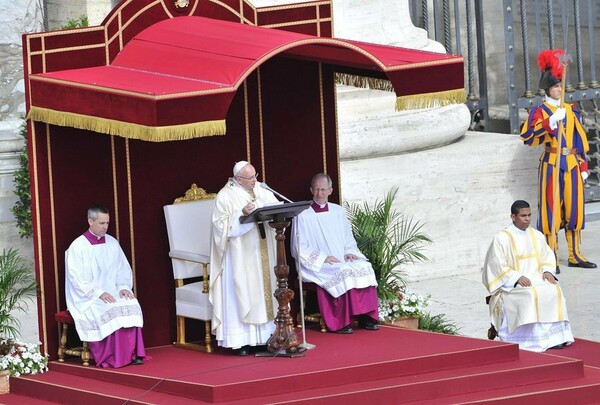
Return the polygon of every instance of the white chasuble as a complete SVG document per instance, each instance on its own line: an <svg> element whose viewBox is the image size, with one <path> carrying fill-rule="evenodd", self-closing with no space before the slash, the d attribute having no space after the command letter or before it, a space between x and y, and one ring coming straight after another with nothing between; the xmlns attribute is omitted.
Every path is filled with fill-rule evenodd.
<svg viewBox="0 0 600 405"><path fill-rule="evenodd" d="M261 188L257 182L252 195L231 178L217 195L212 221L212 237L209 298L213 306L212 329L220 346L234 348L238 348L245 345L264 345L275 329L274 318L276 314L277 303L273 295L276 288L274 269L276 262L276 247L275 232L268 224L264 223L265 238L262 240L257 223L240 224L239 219L243 216L242 208L252 201L258 208L279 202L271 192Z"/></svg>
<svg viewBox="0 0 600 405"><path fill-rule="evenodd" d="M137 299L127 299L119 297L119 291L124 290L132 291L132 271L125 255L116 239L107 234L105 238L105 243L97 244L91 244L84 235L77 238L70 246L65 255L66 265L66 275L65 291L67 306L75 322L76 329L81 340L89 342L100 341L118 329L143 326L142 311ZM110 294L118 301L114 303L106 303L98 298L105 292Z"/></svg>
<svg viewBox="0 0 600 405"><path fill-rule="evenodd" d="M343 208L336 204L328 203L328 212L317 212L311 207L300 213L295 219L291 239L292 254L299 265L303 281L313 282L324 289L335 298L339 297L351 289L359 289L378 285L371 265L363 254L358 249ZM326 256L335 256L340 262L331 264L325 263ZM353 254L359 259L354 261L344 261L345 254Z"/></svg>

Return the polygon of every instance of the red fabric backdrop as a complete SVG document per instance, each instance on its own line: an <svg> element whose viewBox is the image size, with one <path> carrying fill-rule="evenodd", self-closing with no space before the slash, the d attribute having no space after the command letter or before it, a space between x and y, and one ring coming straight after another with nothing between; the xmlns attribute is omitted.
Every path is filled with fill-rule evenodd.
<svg viewBox="0 0 600 405"><path fill-rule="evenodd" d="M124 95L104 93L94 99L86 87L52 86L50 81L32 81L29 73L47 78L60 76L59 70L91 68L91 70L70 71L80 76L91 73L87 81L93 80L98 69L115 62L111 69L121 69L119 53L128 42L147 27L177 15L203 16L250 24L292 23L286 29L307 35L331 35L331 2L321 1L255 11L246 1L226 0L219 4L206 0L192 0L186 10L175 10L169 1L167 9L149 0L132 0L123 2L112 11L100 27L23 35L27 109L35 105L79 109L88 114L101 116L106 112L129 122L158 125L162 122L195 122L215 114L226 120L226 135L157 143L147 142L39 122L30 123L29 140L36 270L41 292L39 303L40 337L51 357L55 358L58 342L58 329L54 319L54 312L64 309L64 252L72 241L87 228L86 211L90 205L102 202L112 210L110 233L118 238L134 268L137 293L145 314L144 336L148 346L170 344L175 338L174 287L162 206L182 195L194 183L210 192L216 192L225 184L235 162L243 159L251 161L268 184L295 201L309 199L309 180L314 173L324 171L332 176L337 191L339 173L334 84L334 66L323 61L335 61L339 55L328 55L326 46L291 48L277 56L261 59L251 71L242 71L244 82L238 82L228 101L183 96L172 98L156 116L148 115L142 103L153 103L142 97L138 103L129 103ZM147 82L127 83L147 76L140 71L140 76L125 79L125 83L143 91ZM194 66L183 64L190 80L196 87ZM168 69L171 61L164 54L157 68ZM362 55L352 56L360 66L368 60ZM446 79L462 81L462 69L459 75ZM239 73L228 78L234 82L242 77ZM191 36L181 38L182 43L195 39Z"/></svg>

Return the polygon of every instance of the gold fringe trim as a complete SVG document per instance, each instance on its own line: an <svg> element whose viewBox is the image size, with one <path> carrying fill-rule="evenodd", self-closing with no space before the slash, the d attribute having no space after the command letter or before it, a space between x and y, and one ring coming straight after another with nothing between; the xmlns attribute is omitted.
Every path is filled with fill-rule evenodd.
<svg viewBox="0 0 600 405"><path fill-rule="evenodd" d="M397 97L396 102L396 111L404 110L428 108L443 106L451 104L462 104L466 103L466 94L463 88L459 89ZM343 73L335 73L335 83L351 86L392 92L394 89L390 80L374 78Z"/></svg>
<svg viewBox="0 0 600 405"><path fill-rule="evenodd" d="M374 78L343 73L335 73L335 82L338 84L346 85L363 88L367 88L376 90L389 91L394 91L391 81L384 79Z"/></svg>
<svg viewBox="0 0 600 405"><path fill-rule="evenodd" d="M466 95L464 89L460 87L460 89L449 90L445 91L397 97L396 100L396 111L415 109L430 108L444 106L452 104L462 104L466 103Z"/></svg>
<svg viewBox="0 0 600 405"><path fill-rule="evenodd" d="M225 120L217 120L198 122L189 124L154 127L97 117L37 107L31 107L26 119L61 126L70 127L118 136L126 138L154 142L178 141L216 135L224 135L226 131L226 125Z"/></svg>

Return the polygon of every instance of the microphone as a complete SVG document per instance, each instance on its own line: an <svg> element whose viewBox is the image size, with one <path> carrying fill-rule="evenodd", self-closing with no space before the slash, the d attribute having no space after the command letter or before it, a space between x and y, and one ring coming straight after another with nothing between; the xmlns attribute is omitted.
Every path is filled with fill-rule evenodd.
<svg viewBox="0 0 600 405"><path fill-rule="evenodd" d="M262 188L270 191L276 195L290 203L293 203L293 201L292 201L283 195L269 187L266 183L265 184L264 182L260 184L261 189Z"/></svg>

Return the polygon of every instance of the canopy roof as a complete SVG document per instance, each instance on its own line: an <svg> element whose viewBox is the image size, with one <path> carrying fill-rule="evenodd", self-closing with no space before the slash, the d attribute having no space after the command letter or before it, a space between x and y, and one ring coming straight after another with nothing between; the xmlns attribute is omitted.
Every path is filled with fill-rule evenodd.
<svg viewBox="0 0 600 405"><path fill-rule="evenodd" d="M31 101L29 116L33 120L151 141L177 140L225 133L225 120L229 106L237 90L244 80L264 62L277 55L332 64L346 72L389 79L398 98L397 106L402 108L410 98L432 97L441 101L464 102L463 67L462 57L332 38L326 38L193 16L165 19L142 31L126 45L110 65L30 75Z"/></svg>

